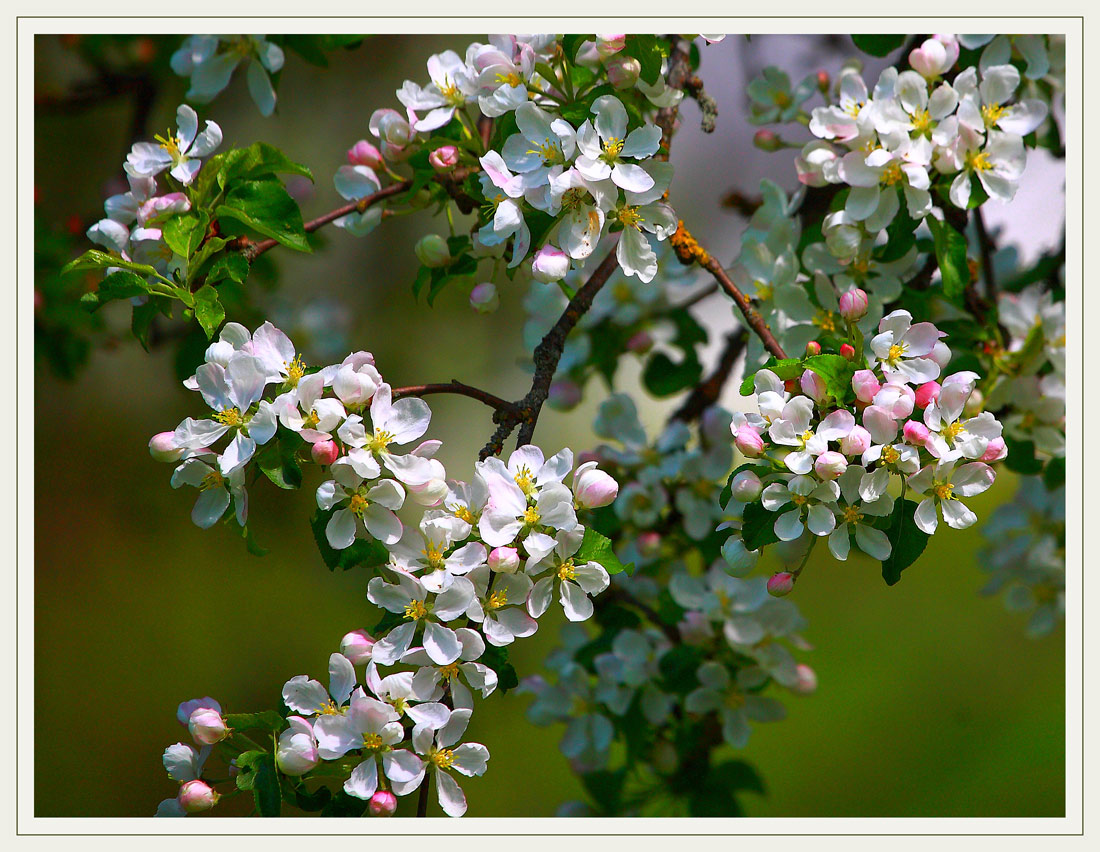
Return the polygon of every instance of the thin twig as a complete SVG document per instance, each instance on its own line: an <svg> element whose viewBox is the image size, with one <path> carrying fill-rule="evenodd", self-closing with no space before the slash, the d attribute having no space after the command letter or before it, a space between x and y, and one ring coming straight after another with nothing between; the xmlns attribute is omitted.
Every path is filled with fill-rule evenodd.
<svg viewBox="0 0 1100 852"><path fill-rule="evenodd" d="M986 295L990 301L996 302L998 294L998 286L995 275L993 260L993 242L986 228L980 206L973 210L973 216L979 248L982 266L982 272L986 287Z"/></svg>
<svg viewBox="0 0 1100 852"><path fill-rule="evenodd" d="M433 383L395 388L391 392L394 399L405 397L420 397L431 394L451 394L462 395L477 400L498 411L513 412L518 412L517 405L480 389L452 379L449 383Z"/></svg>

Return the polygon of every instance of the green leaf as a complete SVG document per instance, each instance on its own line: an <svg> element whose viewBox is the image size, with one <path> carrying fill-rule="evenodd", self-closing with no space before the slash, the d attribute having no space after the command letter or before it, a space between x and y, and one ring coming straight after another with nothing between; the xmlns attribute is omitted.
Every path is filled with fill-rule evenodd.
<svg viewBox="0 0 1100 852"><path fill-rule="evenodd" d="M1064 457L1060 458L1053 458L1047 462L1043 474L1043 480L1047 490L1052 491L1059 489L1065 485L1065 474L1066 462Z"/></svg>
<svg viewBox="0 0 1100 852"><path fill-rule="evenodd" d="M124 259L120 255L95 249L91 249L64 266L60 272L62 276L78 271L92 269L113 267L138 273L143 276L149 276L160 277L156 269L151 265L135 263Z"/></svg>
<svg viewBox="0 0 1100 852"><path fill-rule="evenodd" d="M94 312L108 302L149 294L150 288L145 279L131 272L122 270L114 273L103 279L96 291L85 293L81 298L81 304L88 310Z"/></svg>
<svg viewBox="0 0 1100 852"><path fill-rule="evenodd" d="M308 243L299 207L278 179L244 181L235 185L227 192L225 203L218 206L215 212L217 216L235 219L247 227L292 249L307 253L313 251Z"/></svg>
<svg viewBox="0 0 1100 852"><path fill-rule="evenodd" d="M134 336L145 350L149 352L148 336L153 320L160 310L157 300L151 299L143 304L133 306L131 322L131 329Z"/></svg>
<svg viewBox="0 0 1100 852"><path fill-rule="evenodd" d="M887 534L892 546L891 556L882 563L882 575L887 585L894 585L900 580L902 571L914 563L924 551L930 537L917 527L914 520L914 515L918 504L908 500L898 500L890 517L890 524Z"/></svg>
<svg viewBox="0 0 1100 852"><path fill-rule="evenodd" d="M302 471L295 452L302 444L301 439L284 429L280 429L276 439L268 443L256 457L257 464L266 477L280 488L290 490L301 488L302 482Z"/></svg>
<svg viewBox="0 0 1100 852"><path fill-rule="evenodd" d="M592 528L588 526L585 530L581 545L574 557L575 562L597 562L610 574L616 574L626 570L628 574L633 572L633 563L624 566L615 554L610 540Z"/></svg>
<svg viewBox="0 0 1100 852"><path fill-rule="evenodd" d="M488 645L485 651L478 661L492 669L498 676L498 687L503 694L519 685L518 675L514 667L509 661L509 657L507 649L503 647Z"/></svg>
<svg viewBox="0 0 1100 852"><path fill-rule="evenodd" d="M799 378L803 371L802 360L797 358L790 358L779 360L773 357L765 363L761 369L767 369L776 374L778 378L784 381ZM755 393L754 380L757 370L744 376L740 389L740 396L749 396Z"/></svg>
<svg viewBox="0 0 1100 852"><path fill-rule="evenodd" d="M216 258L213 263L207 276L207 282L212 284L222 280L230 280L240 284L244 284L249 272L249 263L240 253L232 252Z"/></svg>
<svg viewBox="0 0 1100 852"><path fill-rule="evenodd" d="M673 647L659 659L658 665L663 681L664 686L668 691L680 695L685 695L697 687L698 683L696 673L704 658L704 652L696 646L678 645Z"/></svg>
<svg viewBox="0 0 1100 852"><path fill-rule="evenodd" d="M319 510L312 516L311 525L315 540L323 560L328 568L334 571L338 568L344 570L349 570L360 565L369 568L385 564L389 558L389 552L382 543L372 538L357 538L351 546L343 550L335 550L328 542L325 531L328 523L335 510Z"/></svg>
<svg viewBox="0 0 1100 852"><path fill-rule="evenodd" d="M242 536L245 540L247 552L254 556L261 557L266 556L269 550L260 546L249 526L246 523L241 529Z"/></svg>
<svg viewBox="0 0 1100 852"><path fill-rule="evenodd" d="M595 803L599 812L606 816L620 816L622 811L622 795L627 773L627 766L614 770L598 770L581 774L580 779L584 787Z"/></svg>
<svg viewBox="0 0 1100 852"><path fill-rule="evenodd" d="M212 338L225 317L225 312L216 289L209 284L205 284L194 294L195 302L194 310L196 318L207 335L208 339Z"/></svg>
<svg viewBox="0 0 1100 852"><path fill-rule="evenodd" d="M853 34L852 39L857 48L868 54L879 57L884 57L904 44L907 36L903 34Z"/></svg>
<svg viewBox="0 0 1100 852"><path fill-rule="evenodd" d="M636 58L641 66L640 78L649 85L655 84L660 77L663 60L668 53L668 47L666 43L655 35L645 34L627 35L624 51L624 55Z"/></svg>
<svg viewBox="0 0 1100 852"><path fill-rule="evenodd" d="M761 502L754 502L746 504L743 514L741 534L745 547L749 550L757 550L769 544L775 543L780 540L774 531L774 524L776 520L782 513L774 513L764 508Z"/></svg>
<svg viewBox="0 0 1100 852"><path fill-rule="evenodd" d="M964 302L965 290L970 281L970 273L967 261L967 244L964 236L947 223L941 222L931 215L925 218L933 235L935 253L942 277L944 296L955 304L961 306Z"/></svg>
<svg viewBox="0 0 1100 852"><path fill-rule="evenodd" d="M1043 469L1043 462L1035 457L1036 449L1032 441L1014 439L1003 434L1007 450L1007 455L1004 460L1005 466L1010 470L1023 475L1032 475L1040 473Z"/></svg>
<svg viewBox="0 0 1100 852"><path fill-rule="evenodd" d="M898 211L886 230L887 236L887 242L875 251L875 256L880 262L887 263L900 259L916 244L914 233L920 222L909 215L908 206L904 201L899 204Z"/></svg>
<svg viewBox="0 0 1100 852"><path fill-rule="evenodd" d="M238 180L255 180L264 176L279 173L299 175L313 181L312 172L305 166L291 160L279 149L264 142L257 142L245 148L235 149L227 152L218 176L219 185L223 188Z"/></svg>
<svg viewBox="0 0 1100 852"><path fill-rule="evenodd" d="M250 751L243 753L237 757L238 772L236 782L239 789L252 791L257 810L262 817L279 817L281 810L282 798L274 755L264 751Z"/></svg>
<svg viewBox="0 0 1100 852"><path fill-rule="evenodd" d="M854 362L835 354L821 354L805 358L802 363L804 367L811 370L824 380L827 392L840 404L853 397L852 379L856 366Z"/></svg>
<svg viewBox="0 0 1100 852"><path fill-rule="evenodd" d="M642 378L646 389L656 397L667 397L696 384L702 376L703 366L693 351L684 352L684 356L680 362L674 362L665 352L654 352L647 361Z"/></svg>
<svg viewBox="0 0 1100 852"><path fill-rule="evenodd" d="M227 714L225 718L227 726L236 732L255 730L260 730L270 733L277 733L283 730L287 725L285 718L275 710L266 710L258 713Z"/></svg>
<svg viewBox="0 0 1100 852"><path fill-rule="evenodd" d="M198 249L206 233L209 219L205 213L200 212L176 216L167 220L161 227L162 235L165 242L175 253L189 260Z"/></svg>

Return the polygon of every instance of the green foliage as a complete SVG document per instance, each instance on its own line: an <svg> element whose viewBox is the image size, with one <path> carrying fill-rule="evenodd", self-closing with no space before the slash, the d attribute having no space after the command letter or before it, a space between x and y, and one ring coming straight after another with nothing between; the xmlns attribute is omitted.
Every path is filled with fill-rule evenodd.
<svg viewBox="0 0 1100 852"><path fill-rule="evenodd" d="M389 553L385 546L374 538L357 538L351 546L343 550L335 550L328 542L325 532L328 522L336 510L324 510L318 509L310 520L315 541L325 564L332 572L337 569L346 570L360 566L371 568L384 564L388 561Z"/></svg>
<svg viewBox="0 0 1100 852"><path fill-rule="evenodd" d="M882 564L882 575L887 585L894 585L900 580L902 571L913 564L923 553L930 537L917 527L914 519L917 503L899 498L896 502L890 518L890 525L886 532L893 548L890 555Z"/></svg>
<svg viewBox="0 0 1100 852"><path fill-rule="evenodd" d="M433 305L436 297L450 284L471 279L477 274L478 260L469 251L472 245L467 236L448 237L447 244L452 260L448 265L437 267L421 266L413 285L414 298L419 299L421 291L427 286L427 302L429 306Z"/></svg>
<svg viewBox="0 0 1100 852"><path fill-rule="evenodd" d="M196 318L205 332L208 338L212 338L214 334L225 318L225 310L221 303L217 290L209 284L205 284L194 294L195 304L194 312Z"/></svg>
<svg viewBox="0 0 1100 852"><path fill-rule="evenodd" d="M212 284L225 280L243 284L247 277L250 269L248 261L240 253L230 252L216 258L212 264L206 278L208 284Z"/></svg>
<svg viewBox="0 0 1100 852"><path fill-rule="evenodd" d="M236 777L237 789L252 791L257 812L264 817L278 817L281 811L282 797L278 775L273 754L265 751L247 751L237 757L237 764L239 771Z"/></svg>
<svg viewBox="0 0 1100 852"><path fill-rule="evenodd" d="M925 218L934 237L934 249L942 279L944 296L957 305L963 305L965 300L965 290L970 281L970 273L967 261L967 245L965 237L946 222L941 222L931 215Z"/></svg>
<svg viewBox="0 0 1100 852"><path fill-rule="evenodd" d="M777 359L771 356L761 369L767 369L774 373L783 381L799 378L803 372L802 359L797 358ZM746 372L740 387L740 395L745 396L751 395L755 392L754 385L754 378L758 371Z"/></svg>
<svg viewBox="0 0 1100 852"><path fill-rule="evenodd" d="M1014 439L1006 435L1003 435L1007 450L1007 455L1004 460L1005 466L1012 471L1024 475L1033 475L1042 472L1044 463L1035 457L1036 448L1032 441Z"/></svg>
<svg viewBox="0 0 1100 852"><path fill-rule="evenodd" d="M769 544L775 543L780 540L774 531L774 524L779 515L785 513L774 513L764 508L761 502L753 502L746 504L743 514L742 527L742 536L745 546L748 550L757 550Z"/></svg>
<svg viewBox="0 0 1100 852"><path fill-rule="evenodd" d="M580 547L574 557L575 562L595 562L599 564L611 575L625 571L629 574L633 573L634 563L623 565L613 551L612 541L591 527L586 527Z"/></svg>
<svg viewBox="0 0 1100 852"><path fill-rule="evenodd" d="M903 34L853 34L852 39L857 48L868 54L879 57L884 57L902 46L905 42L907 36Z"/></svg>
<svg viewBox="0 0 1100 852"><path fill-rule="evenodd" d="M172 251L186 259L190 259L198 249L205 235L209 222L207 215L201 211L174 216L162 224L162 236L165 242Z"/></svg>
<svg viewBox="0 0 1100 852"><path fill-rule="evenodd" d="M281 426L276 435L256 456L257 465L267 478L280 488L287 489L296 489L302 486L302 472L297 456L297 451L303 444L302 438Z"/></svg>
<svg viewBox="0 0 1100 852"><path fill-rule="evenodd" d="M258 730L268 733L278 733L286 727L286 720L282 715L273 710L267 710L257 713L227 714L225 718L227 726L235 732Z"/></svg>
<svg viewBox="0 0 1100 852"><path fill-rule="evenodd" d="M300 211L296 203L279 180L272 178L257 180L247 180L234 184L226 194L225 202L214 210L217 216L236 220L251 230L270 238L291 249L307 253L313 251L308 243Z"/></svg>
<svg viewBox="0 0 1100 852"><path fill-rule="evenodd" d="M518 676L514 667L509 661L507 648L487 644L485 651L478 661L492 669L498 676L498 688L503 694L519 686Z"/></svg>
<svg viewBox="0 0 1100 852"><path fill-rule="evenodd" d="M675 310L666 315L676 325L676 335L670 343L683 352L679 362L673 361L666 353L659 351L653 353L648 360L643 372L643 383L648 391L658 397L665 397L679 392L696 384L702 376L703 367L695 348L697 344L705 344L707 337L706 332L687 310Z"/></svg>
<svg viewBox="0 0 1100 852"><path fill-rule="evenodd" d="M623 51L624 55L636 58L641 66L640 78L647 84L654 85L660 77L663 60L669 54L669 47L667 42L655 35L643 34L632 34L626 36L626 43Z"/></svg>
<svg viewBox="0 0 1100 852"><path fill-rule="evenodd" d="M821 354L805 358L802 362L803 366L820 376L824 381L827 393L841 405L854 398L854 392L852 386L852 379L856 370L856 363L836 354Z"/></svg>
<svg viewBox="0 0 1100 852"><path fill-rule="evenodd" d="M147 294L150 288L144 278L130 271L120 270L108 276L100 282L98 289L84 294L81 298L82 305L87 309L94 312L108 302Z"/></svg>
<svg viewBox="0 0 1100 852"><path fill-rule="evenodd" d="M695 646L681 644L674 646L659 659L659 666L663 688L672 693L682 696L699 686L696 673L706 656L702 648Z"/></svg>

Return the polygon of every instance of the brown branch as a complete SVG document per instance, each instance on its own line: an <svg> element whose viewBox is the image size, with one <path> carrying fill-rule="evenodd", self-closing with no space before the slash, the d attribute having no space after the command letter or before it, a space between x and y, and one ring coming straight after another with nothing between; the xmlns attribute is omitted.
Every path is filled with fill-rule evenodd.
<svg viewBox="0 0 1100 852"><path fill-rule="evenodd" d="M557 321L536 347L533 356L535 371L530 390L525 397L514 404L511 410L498 409L493 418L498 427L479 455L482 460L501 452L503 443L518 425L519 429L517 447L531 442L541 409L549 394L549 389L562 354L567 337L580 319L590 308L596 295L619 265L613 244L608 254L573 297Z"/></svg>
<svg viewBox="0 0 1100 852"><path fill-rule="evenodd" d="M671 415L671 420L690 422L699 418L703 412L717 401L737 362L745 348L748 340L748 330L742 327L727 335L725 346L720 356L718 364L712 373L692 390L681 406Z"/></svg>
<svg viewBox="0 0 1100 852"><path fill-rule="evenodd" d="M998 287L994 270L993 255L993 241L986 228L980 206L973 210L976 233L978 241L982 267L982 273L986 287L986 295L990 301L996 302L998 294Z"/></svg>
<svg viewBox="0 0 1100 852"><path fill-rule="evenodd" d="M449 383L431 383L427 384L393 388L392 395L394 399L405 397L420 397L431 394L442 394L446 393L466 396L481 402L497 411L517 413L518 409L515 404L482 390L452 379Z"/></svg>
<svg viewBox="0 0 1100 852"><path fill-rule="evenodd" d="M672 46L668 59L669 67L667 78L667 85L674 89L681 90L690 74L690 44L678 35L670 35ZM662 137L656 159L667 161L669 157L671 139L676 129L679 109L679 104L659 109L655 122L662 129Z"/></svg>
<svg viewBox="0 0 1100 852"><path fill-rule="evenodd" d="M398 195L411 187L412 182L407 180L386 187L359 200L342 206L304 224L304 230L308 233L314 232L325 225L353 212L363 213L373 205L388 198ZM226 249L239 251L250 263L256 258L278 245L278 241L269 239L253 242L248 237L241 236L227 243Z"/></svg>
<svg viewBox="0 0 1100 852"><path fill-rule="evenodd" d="M788 357L772 333L764 319L755 309L715 258L700 245L686 228L681 219L677 230L669 240L680 261L687 263L697 263L712 274L719 285L734 301L741 312L747 325L760 339L767 350L777 358L783 359Z"/></svg>

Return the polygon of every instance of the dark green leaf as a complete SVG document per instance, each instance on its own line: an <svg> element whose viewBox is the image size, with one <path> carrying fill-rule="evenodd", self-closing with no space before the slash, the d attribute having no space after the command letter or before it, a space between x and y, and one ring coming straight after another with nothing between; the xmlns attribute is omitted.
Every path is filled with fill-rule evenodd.
<svg viewBox="0 0 1100 852"><path fill-rule="evenodd" d="M620 816L622 809L622 794L627 771L626 766L615 770L599 770L580 774L581 782L595 803L600 814L607 816Z"/></svg>
<svg viewBox="0 0 1100 852"><path fill-rule="evenodd" d="M774 523L780 515L785 513L773 513L764 508L760 502L747 503L744 509L741 534L746 548L750 550L757 550L769 544L775 543L780 540L774 531Z"/></svg>
<svg viewBox="0 0 1100 852"><path fill-rule="evenodd" d="M784 381L799 378L803 372L802 359L792 358L778 360L773 357L765 363L761 369L767 369L776 374L778 378ZM755 394L754 381L757 370L744 376L740 389L740 395L747 396Z"/></svg>
<svg viewBox="0 0 1100 852"><path fill-rule="evenodd" d="M665 688L669 691L679 695L685 695L697 687L698 683L696 673L704 658L704 652L696 646L684 645L675 645L661 657L658 664Z"/></svg>
<svg viewBox="0 0 1100 852"><path fill-rule="evenodd" d="M886 531L892 547L890 558L882 562L882 576L888 585L894 585L900 580L902 571L914 563L924 551L930 537L916 526L914 519L917 504L908 500L898 500L890 517L890 528Z"/></svg>
<svg viewBox="0 0 1100 852"><path fill-rule="evenodd" d="M877 57L884 57L904 44L907 36L903 34L852 34L852 40L860 50Z"/></svg>
<svg viewBox="0 0 1100 852"><path fill-rule="evenodd" d="M225 317L225 312L216 289L209 284L205 284L194 294L195 302L194 312L196 317L208 338L212 338Z"/></svg>
<svg viewBox="0 0 1100 852"><path fill-rule="evenodd" d="M64 276L72 272L92 269L113 267L138 273L143 276L158 276L157 270L150 265L131 262L116 254L92 248L63 267L60 274Z"/></svg>
<svg viewBox="0 0 1100 852"><path fill-rule="evenodd" d="M267 710L257 713L227 714L225 718L227 726L236 732L255 730L261 730L268 733L277 733L283 730L287 724L285 718L275 710Z"/></svg>
<svg viewBox="0 0 1100 852"><path fill-rule="evenodd" d="M643 374L643 382L647 390L657 398L670 396L696 384L702 376L703 366L692 350L686 353L680 362L674 362L665 352L654 352L647 361Z"/></svg>
<svg viewBox="0 0 1100 852"><path fill-rule="evenodd" d="M230 252L215 259L207 276L207 282L213 284L222 280L229 280L242 284L246 281L249 271L249 263L242 255L236 252Z"/></svg>
<svg viewBox="0 0 1100 852"><path fill-rule="evenodd" d="M279 173L294 174L313 180L312 172L305 166L291 160L279 149L264 142L257 142L245 148L228 151L217 179L222 189L239 180L255 180L264 176Z"/></svg>
<svg viewBox="0 0 1100 852"><path fill-rule="evenodd" d="M934 237L934 249L942 279L944 296L957 305L964 305L965 289L970 281L970 273L967 261L967 244L964 236L947 223L941 222L931 215L925 218Z"/></svg>
<svg viewBox="0 0 1100 852"><path fill-rule="evenodd" d="M507 649L503 647L488 645L479 661L496 672L498 679L498 688L504 693L519 686L518 676L514 667L509 661Z"/></svg>
<svg viewBox="0 0 1100 852"><path fill-rule="evenodd" d="M654 85L660 77L663 60L668 53L668 46L663 40L654 35L648 34L627 34L625 47L623 51L624 55L636 58L641 66L640 78L649 85Z"/></svg>
<svg viewBox="0 0 1100 852"><path fill-rule="evenodd" d="M317 510L310 521L316 543L325 565L334 571L338 569L347 570L359 566L370 568L385 564L389 558L389 552L382 543L372 538L357 538L351 546L343 550L335 550L328 542L325 531L328 523L335 510Z"/></svg>
<svg viewBox="0 0 1100 852"><path fill-rule="evenodd" d="M821 354L805 358L802 363L804 367L811 370L824 380L827 391L838 403L842 404L853 397L852 379L856 367L855 363L839 355L831 354Z"/></svg>
<svg viewBox="0 0 1100 852"><path fill-rule="evenodd" d="M1007 455L1004 460L1005 466L1010 470L1025 475L1039 474L1043 469L1043 463L1035 457L1036 449L1033 441L1017 440L1007 436L1003 436L1007 450Z"/></svg>
<svg viewBox="0 0 1100 852"><path fill-rule="evenodd" d="M206 233L208 222L208 218L204 212L179 215L169 219L160 227L164 241L173 252L189 260L198 249Z"/></svg>
<svg viewBox="0 0 1100 852"><path fill-rule="evenodd" d="M1043 474L1043 480L1047 490L1052 491L1059 489L1065 485L1065 474L1066 462L1064 457L1062 458L1053 458L1046 464Z"/></svg>
<svg viewBox="0 0 1100 852"><path fill-rule="evenodd" d="M133 272L122 270L110 275L103 279L97 290L83 295L81 299L82 305L87 309L94 312L108 302L143 295L149 293L149 286L145 279Z"/></svg>
<svg viewBox="0 0 1100 852"><path fill-rule="evenodd" d="M256 457L257 464L268 479L281 488L290 490L300 488L302 481L302 471L295 452L302 444L301 438L281 428L276 439L269 442Z"/></svg>
<svg viewBox="0 0 1100 852"><path fill-rule="evenodd" d="M280 182L275 179L245 181L234 185L227 194L225 202L216 208L216 216L235 219L254 231L271 238L292 249L307 253L312 251L308 243L299 207Z"/></svg>

